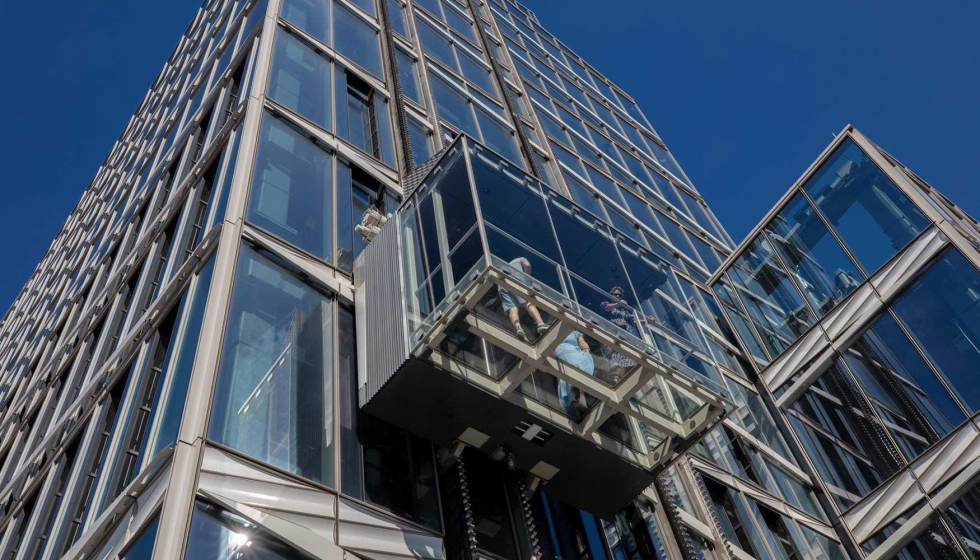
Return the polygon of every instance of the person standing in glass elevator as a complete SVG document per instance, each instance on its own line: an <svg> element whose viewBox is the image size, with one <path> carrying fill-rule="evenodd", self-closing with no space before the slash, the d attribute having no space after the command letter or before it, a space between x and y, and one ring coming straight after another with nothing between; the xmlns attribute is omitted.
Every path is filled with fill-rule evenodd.
<svg viewBox="0 0 980 560"><path fill-rule="evenodd" d="M540 312L533 303L528 302L522 298L501 287L498 289L502 307L515 329L517 336L523 341L527 341L527 336L520 323L520 310L524 309L536 323L536 328L539 335L544 333L548 328L547 324L543 321ZM526 276L531 277L531 263L527 258L519 257L510 261L509 265L518 271L522 271Z"/></svg>
<svg viewBox="0 0 980 560"><path fill-rule="evenodd" d="M602 302L602 308L606 314L609 321L635 337L641 338L636 326L634 314L623 298L624 292L623 288L616 286L611 289L610 293L614 299L610 302ZM613 385L617 385L627 371L637 365L634 361L606 346L602 346L602 352L604 356L611 364L610 381Z"/></svg>
<svg viewBox="0 0 980 560"><path fill-rule="evenodd" d="M558 359L580 370L589 375L594 375L594 361L590 351L590 347L581 332L574 331L559 344L554 353ZM579 414L584 412L588 409L584 392L563 380L558 381L558 391L560 402L573 418L577 418Z"/></svg>

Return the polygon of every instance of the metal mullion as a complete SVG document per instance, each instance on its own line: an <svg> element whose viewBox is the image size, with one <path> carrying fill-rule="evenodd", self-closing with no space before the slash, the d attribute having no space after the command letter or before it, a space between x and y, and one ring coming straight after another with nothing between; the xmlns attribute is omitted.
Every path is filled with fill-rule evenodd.
<svg viewBox="0 0 980 560"><path fill-rule="evenodd" d="M829 440L835 445L839 447L856 459L870 467L874 468L875 464L871 459L865 456L865 453L855 448L840 437L830 432L825 428L807 416L794 410L789 410L787 412L816 432Z"/></svg>
<svg viewBox="0 0 980 560"><path fill-rule="evenodd" d="M190 318L190 306L196 297L201 282L199 273L196 273L191 285L187 289L184 294L188 307L186 312L181 314L180 321L175 325L171 339L169 353L173 356L178 356L187 342L186 337L188 333ZM158 390L160 394L157 404L167 403L171 395L173 378L171 374L176 364L172 363L169 368L162 371ZM147 442L154 442L159 435L160 421L155 421L152 425L147 427ZM144 460L140 462L136 472L141 472L146 462L150 457L144 456ZM180 395L175 395L180 399Z"/></svg>
<svg viewBox="0 0 980 560"><path fill-rule="evenodd" d="M167 261L160 279L161 287L169 284L174 274L183 263L178 264L182 252L181 245L186 235L194 205L195 199L200 183L190 187L187 187L189 177L185 177L181 182L180 194L183 198L171 217L178 220L168 249Z"/></svg>
<svg viewBox="0 0 980 560"><path fill-rule="evenodd" d="M103 317L104 322L96 340L92 340L95 346L89 358L89 362L85 370L82 374L80 386L85 387L90 381L92 376L105 365L105 361L111 356L112 352L107 350L109 339L113 337L107 336L112 332L113 322L120 309L125 294L117 293L109 309Z"/></svg>
<svg viewBox="0 0 980 560"><path fill-rule="evenodd" d="M86 420L87 424L80 438L79 451L74 463L68 484L65 489L65 498L62 502L52 525L59 528L56 535L49 536L48 548L56 547L63 548L69 525L72 520L71 516L77 505L79 500L84 500L88 496L81 496L79 491L84 485L84 479L87 475L87 471L94 459L93 455L99 451L93 447L99 432L99 426L103 421L105 413L105 407L100 403L95 413L90 415ZM80 533L84 528L79 528Z"/></svg>
<svg viewBox="0 0 980 560"><path fill-rule="evenodd" d="M218 363L240 248L247 192L249 187L263 114L262 104L265 97L266 80L274 46L275 20L279 10L279 0L270 0L265 20L254 48L254 85L242 103L247 104L244 121L237 132L240 141L237 162L229 163L228 172L234 169L233 181L227 185L229 193L224 224L220 232L213 276L202 321L200 340L194 358L185 405L175 449L169 486L160 516L160 523L154 550L157 559L177 560L183 553L183 542L188 530L196 488L194 477L203 452L202 440L207 431L207 417L216 383Z"/></svg>
<svg viewBox="0 0 980 560"><path fill-rule="evenodd" d="M159 333L155 333L151 339L143 343L137 355L132 358L125 378L121 377L114 383L125 383L125 390L116 408L116 417L110 429L110 436L102 465L99 472L90 508L89 521L95 519L92 515L98 516L106 505L106 497L109 487L118 475L120 449L124 447L133 427L130 422L133 411L138 404L136 400L152 359L153 348L159 343Z"/></svg>
<svg viewBox="0 0 980 560"><path fill-rule="evenodd" d="M56 483L60 469L58 468L52 468L46 475L45 480L41 487L36 491L35 498L35 502L29 518L25 520L27 524L23 529L21 539L16 557L10 560L24 560L28 550L32 548L31 543L35 537L35 534L38 529L38 525L46 510L51 506L50 500L53 499L52 492L52 488Z"/></svg>

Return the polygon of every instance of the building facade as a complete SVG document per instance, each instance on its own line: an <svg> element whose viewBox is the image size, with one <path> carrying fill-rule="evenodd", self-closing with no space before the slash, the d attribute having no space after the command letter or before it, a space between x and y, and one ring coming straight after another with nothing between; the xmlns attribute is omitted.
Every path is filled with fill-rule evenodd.
<svg viewBox="0 0 980 560"><path fill-rule="evenodd" d="M737 248L632 98L543 28L534 13L510 0L210 0L198 13L20 295L0 322L0 553L5 559L280 558L582 559L973 558L977 551L973 494L980 430L972 418L970 373L978 230L975 222L852 128L844 131L751 237Z"/></svg>
<svg viewBox="0 0 980 560"><path fill-rule="evenodd" d="M976 558L980 550L977 483L976 367L980 230L976 221L849 125L841 133L712 278L712 286L760 375L757 385L785 424L785 433L802 468L810 475L820 502L853 556L872 558ZM758 555L758 544L729 529L726 539L743 552ZM744 511L730 511L721 525L752 522Z"/></svg>

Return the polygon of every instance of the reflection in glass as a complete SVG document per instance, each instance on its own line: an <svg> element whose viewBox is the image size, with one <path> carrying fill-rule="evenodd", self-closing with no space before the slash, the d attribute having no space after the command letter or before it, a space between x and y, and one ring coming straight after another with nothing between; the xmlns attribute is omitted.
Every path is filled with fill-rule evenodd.
<svg viewBox="0 0 980 560"><path fill-rule="evenodd" d="M980 357L980 272L957 249L950 247L940 256L909 290L894 303L893 309L927 357L937 368L952 391L970 412L980 411L980 385L977 381L977 365Z"/></svg>
<svg viewBox="0 0 980 560"><path fill-rule="evenodd" d="M863 277L802 193L798 193L766 228L769 239L782 260L793 274L794 278L818 316L822 316L840 302L863 281Z"/></svg>
<svg viewBox="0 0 980 560"><path fill-rule="evenodd" d="M396 49L396 58L402 91L407 97L420 105L425 105L421 94L422 88L418 73L416 60L410 55L402 49Z"/></svg>
<svg viewBox="0 0 980 560"><path fill-rule="evenodd" d="M377 77L383 77L380 46L378 33L367 22L339 3L334 3L334 15L335 19L334 32L334 47L342 55Z"/></svg>
<svg viewBox="0 0 980 560"><path fill-rule="evenodd" d="M184 560L310 560L310 557L298 551L270 534L252 522L234 513L202 500L196 500L189 534L185 549Z"/></svg>
<svg viewBox="0 0 980 560"><path fill-rule="evenodd" d="M318 0L282 0L281 16L288 21L325 44L330 45L330 2Z"/></svg>
<svg viewBox="0 0 980 560"><path fill-rule="evenodd" d="M250 222L328 262L332 258L333 202L332 156L304 137L283 121L265 113L263 117L246 218Z"/></svg>
<svg viewBox="0 0 980 560"><path fill-rule="evenodd" d="M363 447L364 487L365 498L370 502L398 516L413 520L437 532L441 529L439 498L436 482L436 470L431 443L367 415L360 415L358 422L361 443Z"/></svg>
<svg viewBox="0 0 980 560"><path fill-rule="evenodd" d="M868 274L872 273L927 226L927 220L913 204L858 146L848 137L804 185L803 189L828 221Z"/></svg>
<svg viewBox="0 0 980 560"><path fill-rule="evenodd" d="M331 115L331 62L315 52L300 39L280 28L276 34L276 45L269 77L268 96L286 107L307 118L326 130L332 130Z"/></svg>
<svg viewBox="0 0 980 560"><path fill-rule="evenodd" d="M846 362L890 430L905 457L911 460L948 433L966 418L955 401L891 316L886 314L878 319L870 331L843 354Z"/></svg>
<svg viewBox="0 0 980 560"><path fill-rule="evenodd" d="M729 270L730 277L752 321L772 358L776 357L811 326L816 322L811 311L777 259L771 246L764 236L760 235L745 251Z"/></svg>
<svg viewBox="0 0 980 560"><path fill-rule="evenodd" d="M128 547L123 553L119 555L119 560L151 560L155 541L159 524L159 513L145 527L132 543Z"/></svg>
<svg viewBox="0 0 980 560"><path fill-rule="evenodd" d="M879 420L842 365L838 363L830 367L799 400L792 405L788 419L821 478L826 484L834 501L843 511L867 494L905 464L896 453Z"/></svg>
<svg viewBox="0 0 980 560"><path fill-rule="evenodd" d="M297 277L247 246L243 246L240 253L221 358L209 432L210 438L259 460L323 484L333 485L333 343L333 302L300 281Z"/></svg>
<svg viewBox="0 0 980 560"><path fill-rule="evenodd" d="M468 100L464 95L437 74L429 73L430 84L440 118L444 119L451 124L474 138L479 138L476 122Z"/></svg>

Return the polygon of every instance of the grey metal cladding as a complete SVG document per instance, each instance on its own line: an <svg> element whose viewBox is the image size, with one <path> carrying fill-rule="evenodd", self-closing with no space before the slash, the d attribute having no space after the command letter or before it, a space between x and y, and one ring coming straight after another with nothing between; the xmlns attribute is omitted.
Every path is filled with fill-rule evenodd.
<svg viewBox="0 0 980 560"><path fill-rule="evenodd" d="M391 218L374 239L365 249L361 257L363 261L363 287L365 300L370 304L366 306L365 315L367 338L366 366L367 378L362 404L371 400L409 357L405 308L402 293L397 219Z"/></svg>

